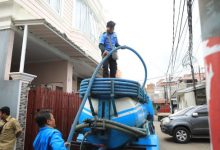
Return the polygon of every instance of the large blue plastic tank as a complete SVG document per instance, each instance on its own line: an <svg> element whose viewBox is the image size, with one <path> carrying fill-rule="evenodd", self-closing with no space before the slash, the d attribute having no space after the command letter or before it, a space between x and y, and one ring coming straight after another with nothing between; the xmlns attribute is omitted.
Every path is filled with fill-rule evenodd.
<svg viewBox="0 0 220 150"><path fill-rule="evenodd" d="M94 110L98 118L103 118L111 120L132 127L143 128L147 120L148 115L153 117L153 109L152 102L146 94L145 91L140 91L139 87L139 83L133 81L129 81L133 83L138 87L136 90L137 95L134 94L135 92L131 94L125 93L116 95L114 100L117 112L117 116L114 115L113 107L109 107L109 101L112 99L109 97L110 93L102 92L96 92L98 87L101 91L108 91L112 91L106 88L109 83L107 82L102 82L103 87L102 87L95 83L102 79L96 79L93 87L91 93L91 99ZM95 136L94 134L87 137L87 142L95 144L102 144L106 145L110 149L112 149L120 147L126 144L130 141L134 140L132 136L114 129L110 129L104 133L97 133ZM83 123L84 120L89 119L93 119L92 111L91 111L88 99L80 116L79 123ZM84 91L83 88L88 80L81 83L81 91L82 96ZM84 133L91 129L84 129ZM129 86L126 87L124 91L128 90ZM120 83L123 79L114 79L120 81ZM113 79L104 79L104 81L111 80ZM127 82L130 80L125 80L123 81ZM117 84L113 87L117 88ZM117 94L117 89L115 91Z"/></svg>

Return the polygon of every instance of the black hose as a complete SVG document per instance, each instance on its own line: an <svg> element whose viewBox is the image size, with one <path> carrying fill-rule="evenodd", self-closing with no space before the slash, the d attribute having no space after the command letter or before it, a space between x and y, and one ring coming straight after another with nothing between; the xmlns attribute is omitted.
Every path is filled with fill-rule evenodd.
<svg viewBox="0 0 220 150"><path fill-rule="evenodd" d="M147 134L143 132L130 127L128 129L128 126L119 126L115 124L112 124L108 122L105 122L105 126L104 123L104 122L97 121L95 124L96 127L103 127L103 124L106 128L115 129L127 134L131 135L135 137L147 136L145 135ZM82 129L91 127L91 124L89 123L85 123L83 124L77 125L76 130L77 131Z"/></svg>
<svg viewBox="0 0 220 150"><path fill-rule="evenodd" d="M120 127L109 124L105 124L105 127L111 129L115 129L127 134L137 137L140 137L142 135L137 135L137 134L128 130L124 129ZM98 123L97 122L96 127L103 127L103 124L102 123ZM81 127L89 128L91 126L88 124L85 124L82 126ZM76 131L77 131L81 129L84 129L79 127L78 126L77 124Z"/></svg>
<svg viewBox="0 0 220 150"><path fill-rule="evenodd" d="M86 137L92 133L93 132L89 131L85 133L82 141L80 145L80 150L83 150L83 145L86 138Z"/></svg>
<svg viewBox="0 0 220 150"><path fill-rule="evenodd" d="M147 134L142 131L138 130L138 128L134 128L120 123L114 121L103 119L99 119L95 121L99 122L103 122L104 120L104 122L112 124L120 127L134 132L138 134L146 136L145 135Z"/></svg>

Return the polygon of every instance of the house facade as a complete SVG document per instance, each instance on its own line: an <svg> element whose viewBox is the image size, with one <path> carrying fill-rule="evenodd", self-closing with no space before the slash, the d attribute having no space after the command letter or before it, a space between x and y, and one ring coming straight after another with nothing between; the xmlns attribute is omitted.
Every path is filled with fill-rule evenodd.
<svg viewBox="0 0 220 150"><path fill-rule="evenodd" d="M0 106L10 106L12 116L17 117L19 120L23 128L25 129L25 125L28 97L28 93L29 87L41 86L55 90L61 90L65 92L77 92L80 81L84 78L90 77L95 67L101 59L101 54L98 48L98 40L99 36L105 29L105 20L102 6L99 0L94 1L78 0L0 0L0 85ZM24 134L17 143L17 148L23 149L22 141L24 141Z"/></svg>
<svg viewBox="0 0 220 150"><path fill-rule="evenodd" d="M181 109L188 108L186 107L192 106L203 105L207 104L206 91L206 85L204 80L203 82L199 83L194 87L197 89L193 90L195 89L191 86L177 91L177 96L178 108ZM196 91L196 95L195 93Z"/></svg>
<svg viewBox="0 0 220 150"><path fill-rule="evenodd" d="M204 73L195 73L196 91L196 98L193 91L193 84L192 75L190 74L185 74L182 76L174 78L171 78L171 81L167 81L166 79L161 79L155 84L149 84L147 87L147 91L150 96L153 100L155 105L160 105L166 103L170 103L171 109L172 113L173 112L177 109L182 109L190 106L201 105L206 104L206 98L205 94L206 94L205 90L205 86L204 82L206 78Z"/></svg>

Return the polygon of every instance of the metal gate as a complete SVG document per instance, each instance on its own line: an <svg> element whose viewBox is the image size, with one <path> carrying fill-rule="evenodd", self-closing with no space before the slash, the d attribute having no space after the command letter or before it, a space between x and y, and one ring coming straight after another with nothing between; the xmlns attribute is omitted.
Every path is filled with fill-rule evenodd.
<svg viewBox="0 0 220 150"><path fill-rule="evenodd" d="M43 109L45 109L50 110L53 114L56 120L56 125L58 130L60 130L63 135L63 138L66 139L68 135L71 125L72 122L78 110L81 101L78 93L65 93L61 91L53 91L45 88L39 87L36 88L29 91L28 103L27 114L26 130L25 141L25 150L29 150L34 149L32 145L35 137L38 131L38 128L36 124L34 119L37 112Z"/></svg>

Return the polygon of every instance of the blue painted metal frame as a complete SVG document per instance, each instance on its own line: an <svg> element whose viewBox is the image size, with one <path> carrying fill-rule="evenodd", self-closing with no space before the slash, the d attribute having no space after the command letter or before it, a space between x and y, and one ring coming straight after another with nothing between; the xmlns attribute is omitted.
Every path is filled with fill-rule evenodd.
<svg viewBox="0 0 220 150"><path fill-rule="evenodd" d="M136 141L131 143L134 145L142 146L146 147L146 150L159 150L159 140L157 135L151 135L141 138L140 138Z"/></svg>

